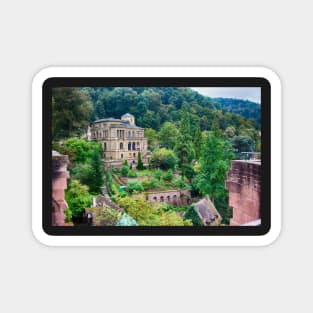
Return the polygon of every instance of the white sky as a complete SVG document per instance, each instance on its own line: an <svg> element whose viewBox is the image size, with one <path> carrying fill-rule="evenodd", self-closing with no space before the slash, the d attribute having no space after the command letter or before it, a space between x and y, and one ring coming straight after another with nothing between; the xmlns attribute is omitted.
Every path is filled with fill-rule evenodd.
<svg viewBox="0 0 313 313"><path fill-rule="evenodd" d="M214 98L220 97L225 98L234 98L248 100L259 103L261 102L261 88L259 87L191 87L191 89L192 89L199 92L200 94Z"/></svg>

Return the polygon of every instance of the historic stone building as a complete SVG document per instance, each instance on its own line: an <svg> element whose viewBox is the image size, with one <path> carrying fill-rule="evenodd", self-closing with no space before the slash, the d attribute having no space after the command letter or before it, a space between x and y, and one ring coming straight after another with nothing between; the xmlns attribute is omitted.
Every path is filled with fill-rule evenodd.
<svg viewBox="0 0 313 313"><path fill-rule="evenodd" d="M230 225L234 226L245 225L259 225L261 222L260 206L261 186L261 160L251 160L247 161L239 160L235 160L231 162L231 167L228 173L226 183L225 182L226 187L229 191L229 206L233 208L233 217L230 222Z"/></svg>
<svg viewBox="0 0 313 313"><path fill-rule="evenodd" d="M129 164L137 164L138 154L141 151L142 160L145 165L149 164L150 152L148 151L147 138L144 137L144 128L138 127L135 123L135 117L127 112L120 119L108 118L97 120L92 123L90 129L90 135L92 140L95 140L102 144L102 155L105 168L109 166L117 167L121 167L125 160L127 160Z"/></svg>

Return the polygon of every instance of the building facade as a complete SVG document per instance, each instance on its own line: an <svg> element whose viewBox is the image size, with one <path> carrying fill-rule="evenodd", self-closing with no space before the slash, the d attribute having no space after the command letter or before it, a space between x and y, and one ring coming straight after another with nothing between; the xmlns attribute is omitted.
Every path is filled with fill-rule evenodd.
<svg viewBox="0 0 313 313"><path fill-rule="evenodd" d="M144 165L148 164L150 160L150 153L148 149L147 139L144 135L144 128L138 127L135 123L135 117L127 112L120 119L110 118L101 119L93 122L90 127L90 135L92 140L95 140L101 144L102 148L102 156L105 168L111 166L120 168L126 159L130 165L137 165L138 153L140 152Z"/></svg>

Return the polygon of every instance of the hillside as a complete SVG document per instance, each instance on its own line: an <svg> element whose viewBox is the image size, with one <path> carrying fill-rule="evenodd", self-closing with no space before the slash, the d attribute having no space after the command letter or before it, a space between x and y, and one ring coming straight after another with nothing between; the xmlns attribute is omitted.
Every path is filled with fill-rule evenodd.
<svg viewBox="0 0 313 313"><path fill-rule="evenodd" d="M240 99L226 98L213 98L212 100L220 105L220 107L223 111L238 114L248 119L252 119L256 121L256 122L259 128L260 127L261 121L261 107L259 103L254 102L247 100Z"/></svg>

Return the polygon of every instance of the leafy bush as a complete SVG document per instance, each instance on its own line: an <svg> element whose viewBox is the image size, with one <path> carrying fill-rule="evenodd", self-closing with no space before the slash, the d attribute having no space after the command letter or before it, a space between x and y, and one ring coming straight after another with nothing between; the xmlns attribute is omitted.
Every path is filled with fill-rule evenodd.
<svg viewBox="0 0 313 313"><path fill-rule="evenodd" d="M80 219L85 208L87 208L91 205L92 201L92 196L89 194L87 186L83 185L77 180L72 180L67 191L66 190L65 198L68 204L70 210L74 219Z"/></svg>
<svg viewBox="0 0 313 313"><path fill-rule="evenodd" d="M129 169L128 165L123 165L121 169L121 172L122 176L126 177L127 175L128 177Z"/></svg>
<svg viewBox="0 0 313 313"><path fill-rule="evenodd" d="M192 205L193 206L189 206L185 214L184 219L188 219L191 220L194 226L203 226L203 224L197 212L195 207Z"/></svg>
<svg viewBox="0 0 313 313"><path fill-rule="evenodd" d="M127 186L127 190L131 193L136 192L140 192L144 191L144 187L143 186L140 182L129 182Z"/></svg>
<svg viewBox="0 0 313 313"><path fill-rule="evenodd" d="M181 177L180 177L176 179L175 178L174 183L175 187L179 188L183 188L182 189L187 187L187 186L183 178Z"/></svg>
<svg viewBox="0 0 313 313"><path fill-rule="evenodd" d="M133 170L129 170L128 173L128 175L127 176L131 178L133 178L137 177L137 173Z"/></svg>
<svg viewBox="0 0 313 313"><path fill-rule="evenodd" d="M163 148L154 151L151 158L150 162L152 167L156 168L160 168L166 170L170 169L174 169L178 161L174 151Z"/></svg>
<svg viewBox="0 0 313 313"><path fill-rule="evenodd" d="M115 226L115 225L120 217L121 217L121 213L118 211L114 209L108 207L104 207L101 211L101 212L96 218L96 222L100 224L98 225L105 226Z"/></svg>
<svg viewBox="0 0 313 313"><path fill-rule="evenodd" d="M170 168L163 176L163 179L170 182L172 181L174 176L173 177L173 172Z"/></svg>
<svg viewBox="0 0 313 313"><path fill-rule="evenodd" d="M154 177L158 180L160 181L162 177L162 171L160 170L156 170L154 174Z"/></svg>

